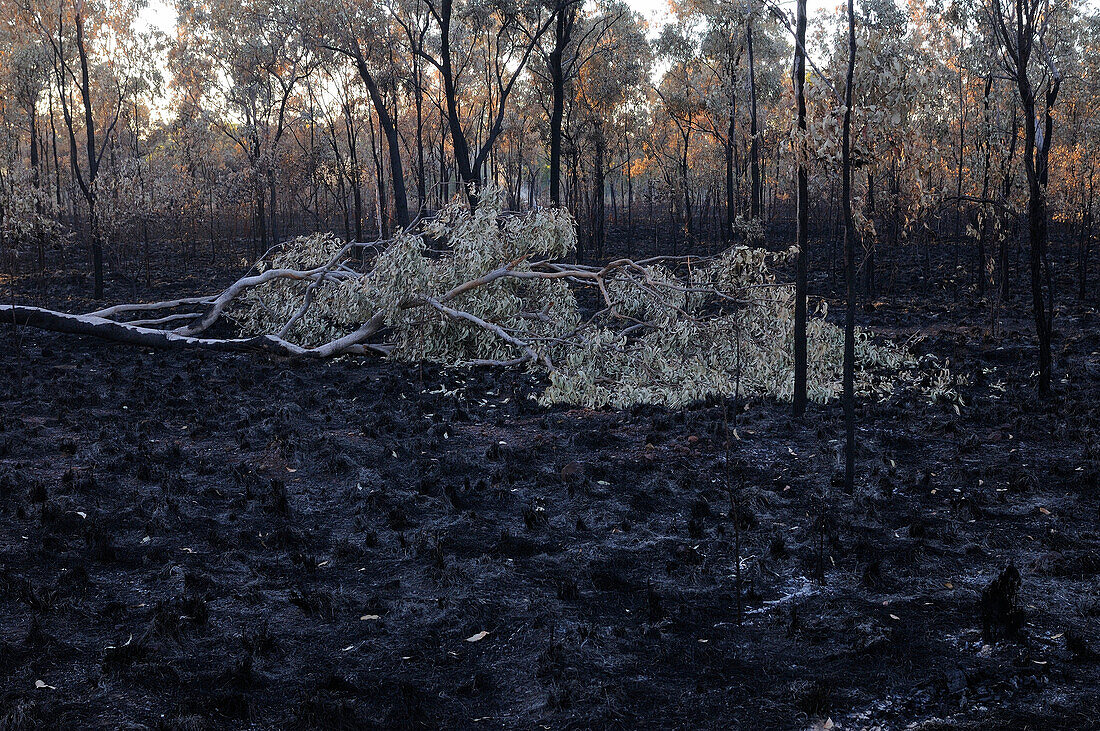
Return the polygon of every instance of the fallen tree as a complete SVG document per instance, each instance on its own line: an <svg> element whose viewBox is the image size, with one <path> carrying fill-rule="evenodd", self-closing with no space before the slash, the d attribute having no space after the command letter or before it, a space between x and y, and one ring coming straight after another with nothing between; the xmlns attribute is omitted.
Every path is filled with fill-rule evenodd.
<svg viewBox="0 0 1100 731"><path fill-rule="evenodd" d="M431 219L390 239L369 244L345 243L327 233L298 238L266 254L251 272L218 294L151 303L121 304L81 315L16 305L0 305L1 320L60 332L94 336L143 347L265 352L292 358L375 355L456 365L523 367L545 371L550 382L541 400L597 407L652 403L675 406L717 395L758 394L790 399L793 387L794 286L777 281L770 265L795 255L738 245L713 258L657 257L641 260L617 259L599 267L566 262L576 248L575 223L564 209L553 208L517 214L503 212L501 191L487 187L476 210L457 200ZM920 388L929 398L961 403L947 368L934 361L918 362L905 345L857 333L857 393L882 398L900 384ZM809 397L822 403L840 396L842 331L827 321L824 302L808 323ZM211 335L230 326L231 336Z"/></svg>

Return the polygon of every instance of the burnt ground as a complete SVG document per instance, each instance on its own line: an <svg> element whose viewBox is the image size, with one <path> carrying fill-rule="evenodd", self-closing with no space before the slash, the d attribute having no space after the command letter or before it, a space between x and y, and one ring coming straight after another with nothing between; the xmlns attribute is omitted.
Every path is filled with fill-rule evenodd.
<svg viewBox="0 0 1100 731"><path fill-rule="evenodd" d="M296 364L258 357L160 353L3 326L0 336L0 728L538 728L807 728L830 719L837 728L1087 728L1100 715L1100 432L1097 310L1066 300L1058 313L1058 399L1042 405L1032 397L1033 332L1026 318L1002 317L997 338L984 334L989 313L964 290L899 285L861 320L901 336L923 333L918 349L951 357L954 369L971 377L961 414L906 394L860 408L859 483L850 495L837 482L840 410L818 406L800 423L780 404L756 400L730 406L731 447L726 451L723 407L615 412L538 408L530 398L540 384L518 374L355 362ZM1021 298L1005 310L1024 313Z"/></svg>

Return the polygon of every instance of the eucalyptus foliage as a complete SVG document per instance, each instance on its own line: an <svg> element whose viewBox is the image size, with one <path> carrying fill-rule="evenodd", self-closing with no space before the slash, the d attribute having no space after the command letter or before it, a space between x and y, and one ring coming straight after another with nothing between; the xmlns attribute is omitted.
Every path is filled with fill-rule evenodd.
<svg viewBox="0 0 1100 731"><path fill-rule="evenodd" d="M618 260L599 268L566 263L576 250L575 223L563 208L547 208L523 214L505 213L503 192L490 186L481 192L478 206L471 210L463 197L416 230L366 249L360 269L358 251L328 233L294 239L266 258L260 268L323 272L309 277L280 277L249 290L232 314L246 334L282 333L288 341L308 348L343 336L379 314L385 319L378 346L397 359L430 361L449 366L490 363L520 365L547 372L548 384L539 401L597 408L649 403L675 407L719 395L758 395L790 400L793 390L794 288L777 280L772 267L795 256L795 248L777 253L747 246L734 246L713 259L661 258L646 261ZM907 346L858 329L856 339L857 394L882 399L902 385L918 388L929 398L961 404L948 369L931 358L919 362ZM827 305L822 301L808 323L809 397L826 403L840 396L843 330L827 321Z"/></svg>

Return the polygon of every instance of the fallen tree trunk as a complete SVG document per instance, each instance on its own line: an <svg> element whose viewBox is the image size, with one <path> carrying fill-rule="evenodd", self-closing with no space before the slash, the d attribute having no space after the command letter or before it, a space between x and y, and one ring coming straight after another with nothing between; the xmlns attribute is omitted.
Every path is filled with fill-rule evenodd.
<svg viewBox="0 0 1100 731"><path fill-rule="evenodd" d="M290 357L325 358L346 354L363 354L369 349L362 343L381 328L381 317L373 318L348 335L316 347L305 348L270 333L241 338L203 338L184 335L174 331L114 321L101 316L73 314L35 307L15 305L0 305L0 321L20 326L27 326L62 333L92 336L130 345L152 348L191 348L210 351L233 352L260 351Z"/></svg>

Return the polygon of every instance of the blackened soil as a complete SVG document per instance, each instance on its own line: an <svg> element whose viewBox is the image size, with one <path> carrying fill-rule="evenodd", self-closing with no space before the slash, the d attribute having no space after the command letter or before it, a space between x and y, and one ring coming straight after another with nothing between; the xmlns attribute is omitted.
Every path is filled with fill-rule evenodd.
<svg viewBox="0 0 1100 731"><path fill-rule="evenodd" d="M803 423L790 419L784 405L757 401L730 406L728 460L722 407L614 413L538 408L530 398L540 385L525 376L367 363L293 364L262 358L159 353L2 326L0 346L0 728L400 727L501 728L806 728L830 720L841 728L1087 728L1100 716L1100 438L1097 312L1067 303L1058 317L1059 399L1043 406L1031 397L1032 337L1026 319L1004 319L997 339L984 336L986 309L934 293L883 302L863 319L897 335L925 334L918 348L951 357L954 369L972 378L962 413L906 395L861 407L859 481L850 495L838 483L839 411L816 407Z"/></svg>

